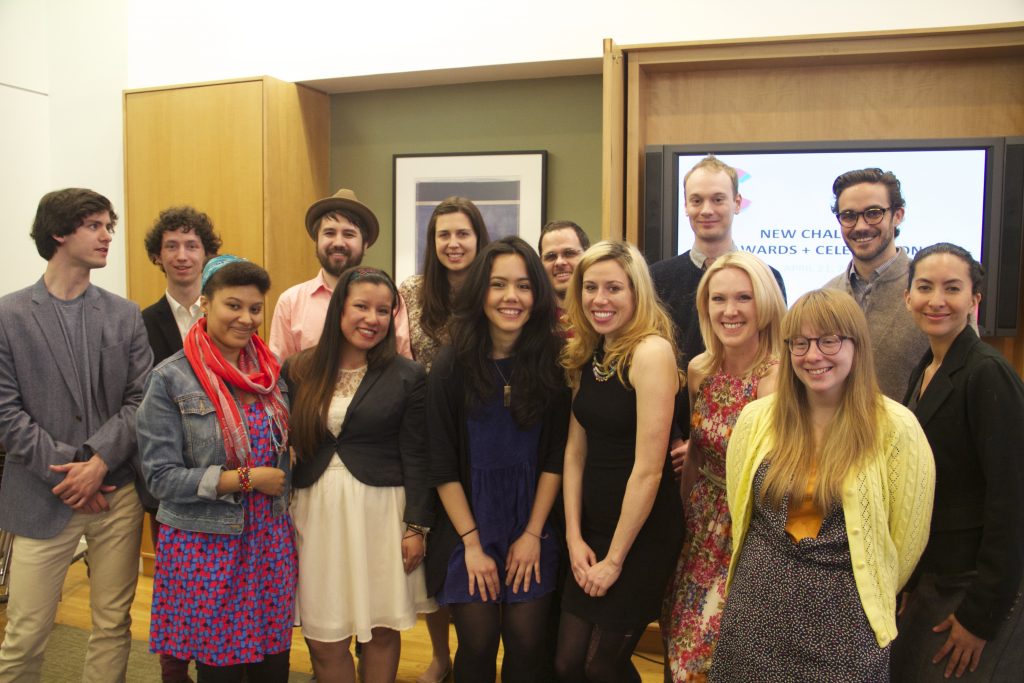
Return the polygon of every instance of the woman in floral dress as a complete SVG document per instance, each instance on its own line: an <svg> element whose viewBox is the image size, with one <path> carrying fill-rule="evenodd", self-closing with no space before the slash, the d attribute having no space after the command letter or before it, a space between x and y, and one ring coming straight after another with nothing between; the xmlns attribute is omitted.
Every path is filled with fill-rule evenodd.
<svg viewBox="0 0 1024 683"><path fill-rule="evenodd" d="M269 276L260 266L226 254L213 259L204 267L201 304L206 316L190 329L182 349L152 372L136 419L143 470L149 489L160 502L157 518L162 524L156 555L150 636L150 651L196 662L199 683L222 681L260 683L287 683L297 568L292 526L287 510L290 463L288 449L288 406L277 360L256 333L262 321Z"/></svg>
<svg viewBox="0 0 1024 683"><path fill-rule="evenodd" d="M725 598L725 584L732 551L731 524L725 490L725 458L730 435L741 410L749 402L774 391L780 346L779 327L785 307L781 291L769 268L755 256L737 250L715 260L702 278L697 291L697 305L702 334L707 350L689 363L687 376L692 410L690 443L683 472L682 493L685 504L686 534L675 573L663 602L662 631L666 648L666 669L671 681L704 681L711 664Z"/></svg>

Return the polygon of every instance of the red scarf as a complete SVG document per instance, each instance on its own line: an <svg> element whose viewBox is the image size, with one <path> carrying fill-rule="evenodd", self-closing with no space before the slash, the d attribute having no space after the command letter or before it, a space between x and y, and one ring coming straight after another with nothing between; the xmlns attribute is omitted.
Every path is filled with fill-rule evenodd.
<svg viewBox="0 0 1024 683"><path fill-rule="evenodd" d="M247 428L241 416L238 406L227 385L257 395L272 421L272 432L276 447L281 451L287 447L288 411L278 386L280 367L277 359L260 337L254 333L239 355L238 369L227 362L207 332L207 321L204 317L191 327L183 343L185 355L201 385L213 403L224 438L227 469L235 469L250 461L251 451Z"/></svg>

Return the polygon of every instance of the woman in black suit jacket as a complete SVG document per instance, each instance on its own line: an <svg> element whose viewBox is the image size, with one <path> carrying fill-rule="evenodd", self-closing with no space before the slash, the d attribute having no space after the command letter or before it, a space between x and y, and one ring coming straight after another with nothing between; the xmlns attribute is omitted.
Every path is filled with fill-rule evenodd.
<svg viewBox="0 0 1024 683"><path fill-rule="evenodd" d="M1024 609L1019 605L1024 574L1024 384L1004 358L990 346L981 342L967 319L979 302L983 269L965 249L943 242L918 252L911 264L906 302L919 327L929 336L930 348L911 377L905 403L914 410L929 440L936 462L936 492L929 543L910 583L898 625L900 633L892 648L892 681L936 681L969 671L968 680L1019 681L1024 664Z"/></svg>
<svg viewBox="0 0 1024 683"><path fill-rule="evenodd" d="M292 442L298 457L293 476L295 495L292 505L299 556L299 581L296 608L317 677L322 680L354 680L354 665L348 649L353 635L361 644L365 680L395 680L400 652L400 631L414 626L417 612L431 612L437 607L427 596L422 566L426 534L434 520L436 494L426 486L427 463L424 416L425 372L420 364L396 355L393 321L398 292L390 278L379 269L352 268L342 274L332 296L319 345L290 359L285 369L292 396Z"/></svg>

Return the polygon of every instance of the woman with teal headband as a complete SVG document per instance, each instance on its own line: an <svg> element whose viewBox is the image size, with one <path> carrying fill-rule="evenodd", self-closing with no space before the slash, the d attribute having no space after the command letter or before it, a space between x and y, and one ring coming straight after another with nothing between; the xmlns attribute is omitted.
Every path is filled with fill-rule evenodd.
<svg viewBox="0 0 1024 683"><path fill-rule="evenodd" d="M189 330L183 349L153 370L136 417L143 472L149 489L160 502L157 518L162 524L156 554L149 649L181 659L196 659L199 681L269 681L285 683L288 676L297 568L292 526L287 510L290 469L288 446L289 418L285 387L276 358L256 333L262 320L270 278L261 266L227 254L210 260L203 271L201 305L206 316Z"/></svg>

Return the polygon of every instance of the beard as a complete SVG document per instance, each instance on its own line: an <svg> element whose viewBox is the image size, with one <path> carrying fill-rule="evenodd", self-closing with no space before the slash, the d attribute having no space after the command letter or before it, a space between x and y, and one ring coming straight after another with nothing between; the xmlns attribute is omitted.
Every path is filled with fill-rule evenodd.
<svg viewBox="0 0 1024 683"><path fill-rule="evenodd" d="M337 247L324 252L318 250L317 255L319 261L324 271L334 277L338 277L347 269L361 264L363 254L361 252L354 254L347 247ZM331 255L340 254L344 256L345 260L340 264L332 260Z"/></svg>

